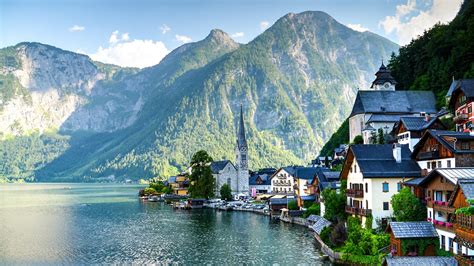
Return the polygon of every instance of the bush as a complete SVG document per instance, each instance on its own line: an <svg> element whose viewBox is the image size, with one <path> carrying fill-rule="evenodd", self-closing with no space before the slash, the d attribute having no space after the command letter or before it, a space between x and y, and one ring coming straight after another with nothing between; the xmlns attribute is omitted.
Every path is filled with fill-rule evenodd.
<svg viewBox="0 0 474 266"><path fill-rule="evenodd" d="M292 200L288 202L288 209L291 210L299 210L299 208L297 202L294 200Z"/></svg>
<svg viewBox="0 0 474 266"><path fill-rule="evenodd" d="M220 190L221 199L223 200L227 200L228 201L232 199L231 189L229 185L227 184L223 184Z"/></svg>
<svg viewBox="0 0 474 266"><path fill-rule="evenodd" d="M321 240L328 246L331 248L335 247L334 246L330 240L330 237L332 233L332 228L330 227L326 227L321 231L320 236Z"/></svg>
<svg viewBox="0 0 474 266"><path fill-rule="evenodd" d="M426 220L426 207L424 207L420 200L414 196L411 192L409 188L405 187L398 193L392 196L391 203L392 203L393 211L396 221L400 222L413 221L422 221Z"/></svg>
<svg viewBox="0 0 474 266"><path fill-rule="evenodd" d="M303 203L303 207L307 209L308 208L310 208L314 203L315 205L315 202L309 201L304 201Z"/></svg>
<svg viewBox="0 0 474 266"><path fill-rule="evenodd" d="M356 135L358 136L355 136L353 140L353 144L363 144L364 142L363 137L360 135Z"/></svg>
<svg viewBox="0 0 474 266"><path fill-rule="evenodd" d="M310 216L311 215L320 215L320 204L316 203L314 203L304 212L303 217L304 218L306 218Z"/></svg>
<svg viewBox="0 0 474 266"><path fill-rule="evenodd" d="M153 188L145 188L144 191L144 195L154 195L158 194L156 190Z"/></svg>

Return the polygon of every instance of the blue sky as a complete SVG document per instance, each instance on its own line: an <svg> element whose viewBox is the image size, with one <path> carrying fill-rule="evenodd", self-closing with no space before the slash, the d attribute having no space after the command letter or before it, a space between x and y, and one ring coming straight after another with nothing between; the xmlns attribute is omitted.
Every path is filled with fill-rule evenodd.
<svg viewBox="0 0 474 266"><path fill-rule="evenodd" d="M53 45L63 49L84 53L97 60L116 64L143 67L157 63L168 52L186 42L202 40L211 29L218 28L224 30L237 41L243 43L249 42L286 13L313 10L325 11L341 23L360 30L367 29L400 44L406 44L412 38L439 21L444 22L450 21L458 11L461 0L372 0L360 1L338 0L249 0L234 1L214 0L151 1L69 0L0 0L0 47L10 46L23 41L34 41Z"/></svg>

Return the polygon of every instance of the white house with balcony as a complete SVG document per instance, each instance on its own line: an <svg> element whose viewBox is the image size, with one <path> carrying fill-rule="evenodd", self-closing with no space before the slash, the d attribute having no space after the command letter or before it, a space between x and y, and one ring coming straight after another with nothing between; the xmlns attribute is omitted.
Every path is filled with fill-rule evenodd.
<svg viewBox="0 0 474 266"><path fill-rule="evenodd" d="M377 227L376 220L380 219L384 223L388 222L388 218L393 216L391 201L392 196L400 191L403 181L421 176L421 171L417 163L410 156L411 152L408 145L393 144L386 144L380 145L376 144L351 145L348 152L341 174L341 180L347 180L347 188L346 192L347 198L346 212L350 215L360 217L364 226L368 216L373 216L372 228Z"/></svg>
<svg viewBox="0 0 474 266"><path fill-rule="evenodd" d="M446 129L446 127L439 118L439 115L443 115L446 113L444 112L433 117L429 114L423 114L420 116L409 116L401 117L399 121L395 124L392 131L392 135L396 137L399 144L408 144L411 151L413 151L414 147L419 141L426 130L431 129L438 129L442 130Z"/></svg>
<svg viewBox="0 0 474 266"><path fill-rule="evenodd" d="M294 195L295 193L295 176L294 178L295 171L294 167L285 167L278 169L270 178L271 182L270 183L271 194L281 194Z"/></svg>

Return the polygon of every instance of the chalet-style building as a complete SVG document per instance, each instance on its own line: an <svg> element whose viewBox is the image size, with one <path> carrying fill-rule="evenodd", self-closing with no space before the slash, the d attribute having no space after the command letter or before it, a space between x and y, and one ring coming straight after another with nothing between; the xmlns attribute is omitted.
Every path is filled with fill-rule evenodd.
<svg viewBox="0 0 474 266"><path fill-rule="evenodd" d="M426 204L426 200L425 189L420 186L420 184L426 177L427 176L422 176L424 177L415 178L404 182L403 185L404 187L408 187L413 195L415 195L422 203ZM423 174L423 169L422 172Z"/></svg>
<svg viewBox="0 0 474 266"><path fill-rule="evenodd" d="M397 140L399 144L408 144L411 151L413 151L414 147L419 141L426 130L431 129L436 129L445 130L446 126L442 123L438 116L433 117L427 113L425 116L413 116L401 117L399 121L395 124L393 129L392 134Z"/></svg>
<svg viewBox="0 0 474 266"><path fill-rule="evenodd" d="M455 236L454 240L457 244L457 252L455 253L456 257L460 264L465 265L474 265L474 216L467 210L472 210L474 207L474 168L471 168L471 174L470 178L459 178L453 194L450 199L449 205L458 210L455 216L454 224ZM465 171L469 171L466 168Z"/></svg>
<svg viewBox="0 0 474 266"><path fill-rule="evenodd" d="M396 82L391 75L389 70L382 64L376 75L377 76L369 90L359 90L356 97L349 119L349 136L351 142L357 134L362 136L364 140L364 144L369 144L372 134L376 133L380 127L387 135L391 131L395 123L403 116L419 116L423 114L433 114L437 113L435 95L430 91L395 91L395 86Z"/></svg>
<svg viewBox="0 0 474 266"><path fill-rule="evenodd" d="M211 163L211 170L215 180L215 195L219 197L221 188L224 184L228 184L231 188L235 195L237 187L237 169L230 160L223 160L221 161L215 161Z"/></svg>
<svg viewBox="0 0 474 266"><path fill-rule="evenodd" d="M340 178L340 172L336 171L332 171L326 168L318 168L316 175L311 182L309 186L311 194L315 196L315 201L320 203L321 216L324 216L325 211L325 207L324 200L321 194L323 190L328 189L333 189L338 191L341 187Z"/></svg>
<svg viewBox="0 0 474 266"><path fill-rule="evenodd" d="M421 176L421 170L416 162L410 156L411 153L408 145L392 144L377 145L373 144L371 145L352 145L349 149L341 174L341 180L347 180L347 191L346 189L347 201L346 212L351 215L361 217L363 226L367 216L372 215L373 219L372 227L375 228L377 218L387 223L387 218L392 217L393 213L391 205L391 197L400 190L404 181Z"/></svg>
<svg viewBox="0 0 474 266"><path fill-rule="evenodd" d="M294 195L295 193L294 189L295 189L294 167L284 167L279 169L270 177L271 181L270 183L271 193L274 194L281 194Z"/></svg>
<svg viewBox="0 0 474 266"><path fill-rule="evenodd" d="M305 201L313 202L317 201L314 195L311 190L311 182L316 176L316 174L319 168L315 167L295 167L293 171L295 179L295 193L297 201L299 207L303 207Z"/></svg>
<svg viewBox="0 0 474 266"><path fill-rule="evenodd" d="M474 136L468 133L440 130L427 130L413 150L412 157L417 161L421 168L428 172L434 169L439 168L469 167L474 165Z"/></svg>
<svg viewBox="0 0 474 266"><path fill-rule="evenodd" d="M438 235L433 225L429 222L420 221L416 222L390 222L386 231L390 234L390 238L391 256L435 256L438 239ZM412 240L425 240L430 238L434 244L427 245L422 251L417 243ZM405 246L405 249L402 247Z"/></svg>
<svg viewBox="0 0 474 266"><path fill-rule="evenodd" d="M188 176L184 173L183 173L176 176L170 176L166 182L166 185L169 185L173 191L174 194L180 196L187 196L190 183L189 180Z"/></svg>
<svg viewBox="0 0 474 266"><path fill-rule="evenodd" d="M474 120L473 106L474 94L474 79L466 79L462 80L453 80L453 81L447 95L448 105L450 109L454 116L453 120L456 124L456 130L460 132L469 132L474 131L472 124Z"/></svg>
<svg viewBox="0 0 474 266"><path fill-rule="evenodd" d="M264 194L271 193L271 181L270 177L277 171L275 168L265 168L259 170L255 172L251 172L249 180L249 184L250 192L251 196L255 197L258 194Z"/></svg>
<svg viewBox="0 0 474 266"><path fill-rule="evenodd" d="M458 247L455 241L455 230L454 225L456 208L449 204L449 203L459 179L470 179L474 178L474 168L438 168L428 173L430 174L418 185L425 189L427 198L426 197L427 211L427 220L434 224L440 238L440 248L457 254Z"/></svg>

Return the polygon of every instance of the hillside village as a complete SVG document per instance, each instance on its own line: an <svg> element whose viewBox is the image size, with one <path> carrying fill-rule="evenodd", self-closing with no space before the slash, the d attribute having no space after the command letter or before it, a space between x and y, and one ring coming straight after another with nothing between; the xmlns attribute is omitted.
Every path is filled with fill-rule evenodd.
<svg viewBox="0 0 474 266"><path fill-rule="evenodd" d="M386 236L384 250L370 254L364 254L353 262L364 262L363 256L382 258L386 265L426 263L430 264L455 263L469 265L474 263L474 192L474 129L472 125L474 92L474 80L453 80L446 96L448 109L437 110L435 96L431 91L403 91L395 90L396 81L392 76L389 69L382 63L370 88L358 91L349 119L351 145L341 144L330 157L318 157L306 166L291 166L248 171L248 147L245 132L243 112L241 108L235 148L236 160L215 161L209 164L215 183L215 196L220 197L220 188L226 184L231 188L233 200L265 202L270 214L283 220L307 225L314 231L325 252L336 261L344 256L336 251L341 249L333 239L342 221L347 253L347 239L351 239L351 228L356 220L360 229L375 235L382 234ZM168 178L163 184L170 187L175 197L187 197L190 184L189 176L192 170L191 166L185 173ZM394 206L397 195L402 195L404 191L417 200L416 205L406 204L405 209ZM418 205L424 211L416 217L400 218L400 213L413 211ZM343 197L343 203L335 206L333 200L325 199L325 195L332 195ZM328 234L333 236L330 241Z"/></svg>

